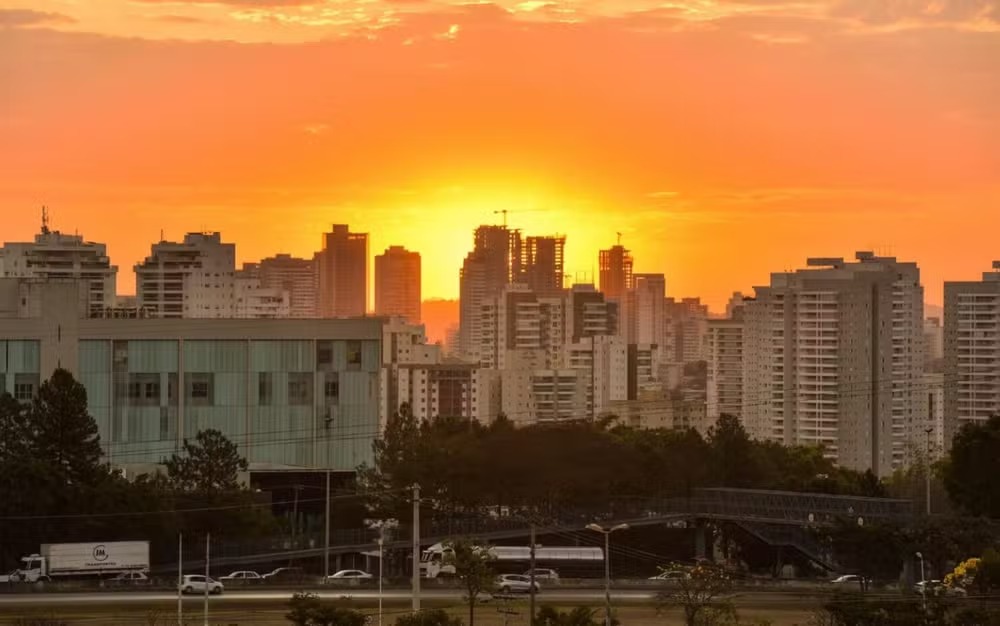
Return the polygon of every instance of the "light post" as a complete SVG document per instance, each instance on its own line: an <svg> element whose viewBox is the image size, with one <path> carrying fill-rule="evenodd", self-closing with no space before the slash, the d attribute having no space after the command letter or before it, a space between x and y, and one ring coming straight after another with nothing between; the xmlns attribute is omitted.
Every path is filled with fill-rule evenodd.
<svg viewBox="0 0 1000 626"><path fill-rule="evenodd" d="M920 565L921 582L920 584L921 588L922 604L923 610L926 611L926 599L927 583L925 573L924 559L922 553L923 552L916 552L915 556L919 559Z"/></svg>
<svg viewBox="0 0 1000 626"><path fill-rule="evenodd" d="M934 430L934 427L929 427L924 430L927 436L927 457L925 471L925 489L926 511L927 516L931 516L931 457L932 453L931 436Z"/></svg>
<svg viewBox="0 0 1000 626"><path fill-rule="evenodd" d="M378 626L382 626L383 614L383 568L384 558L383 547L384 541L383 532L383 528L380 524L379 529L379 536L377 541L378 545L378 574L379 578L378 583Z"/></svg>
<svg viewBox="0 0 1000 626"><path fill-rule="evenodd" d="M610 534L619 530L625 530L629 528L628 524L620 524L610 528L606 529L595 523L591 523L586 526L587 529L604 534L605 546L605 595L606 605L605 626L611 626L612 622L611 618L610 571Z"/></svg>

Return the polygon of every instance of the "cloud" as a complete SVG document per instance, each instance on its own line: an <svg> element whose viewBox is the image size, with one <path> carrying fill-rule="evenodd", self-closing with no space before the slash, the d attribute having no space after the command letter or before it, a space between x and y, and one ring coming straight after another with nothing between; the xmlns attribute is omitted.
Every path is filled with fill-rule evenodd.
<svg viewBox="0 0 1000 626"><path fill-rule="evenodd" d="M854 19L875 26L884 26L905 22L916 22L928 25L938 25L983 20L995 22L1000 21L1000 0L840 0L831 7L831 16Z"/></svg>
<svg viewBox="0 0 1000 626"><path fill-rule="evenodd" d="M27 9L0 9L0 28L14 28L74 23L77 21L73 18L59 13L38 11Z"/></svg>
<svg viewBox="0 0 1000 626"><path fill-rule="evenodd" d="M152 20L166 23L182 25L189 24L205 24L209 23L208 20L186 15L174 15L163 15L151 17Z"/></svg>
<svg viewBox="0 0 1000 626"><path fill-rule="evenodd" d="M325 0L134 0L134 1L147 4L192 5L222 5L245 8L267 8L303 6L323 4Z"/></svg>

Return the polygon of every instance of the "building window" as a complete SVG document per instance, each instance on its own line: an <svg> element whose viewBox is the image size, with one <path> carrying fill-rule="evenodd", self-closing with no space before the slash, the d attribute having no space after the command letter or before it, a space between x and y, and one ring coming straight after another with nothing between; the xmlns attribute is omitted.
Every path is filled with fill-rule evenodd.
<svg viewBox="0 0 1000 626"><path fill-rule="evenodd" d="M337 405L339 402L339 374L336 372L327 372L324 383L324 396L327 405Z"/></svg>
<svg viewBox="0 0 1000 626"><path fill-rule="evenodd" d="M320 341L317 346L317 362L318 366L330 366L333 362L333 355L332 342L326 341Z"/></svg>
<svg viewBox="0 0 1000 626"><path fill-rule="evenodd" d="M23 402L27 402L32 400L34 393L34 386L30 383L15 383L14 388L14 396L16 400Z"/></svg>
<svg viewBox="0 0 1000 626"><path fill-rule="evenodd" d="M347 369L356 371L361 369L362 361L362 345L361 341L351 340L346 343L346 357Z"/></svg>
<svg viewBox="0 0 1000 626"><path fill-rule="evenodd" d="M260 372L258 375L258 405L263 406L269 406L273 403L272 378L272 374L269 372Z"/></svg>
<svg viewBox="0 0 1000 626"><path fill-rule="evenodd" d="M189 405L194 406L212 406L214 397L213 373L189 373L185 376L187 381L186 398Z"/></svg>
<svg viewBox="0 0 1000 626"><path fill-rule="evenodd" d="M14 395L15 399L21 402L28 402L32 400L39 387L39 376L35 374L21 373L14 376Z"/></svg>
<svg viewBox="0 0 1000 626"><path fill-rule="evenodd" d="M288 404L294 406L302 406L311 404L312 388L312 373L306 372L293 372L288 374Z"/></svg>
<svg viewBox="0 0 1000 626"><path fill-rule="evenodd" d="M154 373L133 373L129 375L127 387L127 397L130 404L136 406L158 406L160 403L160 374Z"/></svg>

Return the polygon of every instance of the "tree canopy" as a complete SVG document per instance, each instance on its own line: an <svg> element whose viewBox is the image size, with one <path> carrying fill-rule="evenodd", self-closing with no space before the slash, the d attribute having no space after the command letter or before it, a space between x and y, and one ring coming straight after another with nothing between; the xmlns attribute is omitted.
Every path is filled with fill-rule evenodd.
<svg viewBox="0 0 1000 626"><path fill-rule="evenodd" d="M1000 518L1000 482L996 478L1000 473L1000 416L994 416L984 422L965 424L954 437L950 454L941 467L942 478L951 500L962 511L968 514Z"/></svg>
<svg viewBox="0 0 1000 626"><path fill-rule="evenodd" d="M374 466L361 468L360 479L378 516L408 519L408 489L419 483L422 497L430 504L425 514L449 521L466 513L480 515L485 506L510 511L529 510L538 517L563 515L575 511L606 511L608 506L629 499L690 496L696 488L718 486L792 490L861 495L884 495L877 478L835 467L819 448L789 447L750 439L737 418L723 416L705 439L696 430L637 430L600 421L533 425L513 429L507 420L498 420L487 427L473 421L446 417L423 421L415 419L407 404L388 420L384 437L374 444Z"/></svg>

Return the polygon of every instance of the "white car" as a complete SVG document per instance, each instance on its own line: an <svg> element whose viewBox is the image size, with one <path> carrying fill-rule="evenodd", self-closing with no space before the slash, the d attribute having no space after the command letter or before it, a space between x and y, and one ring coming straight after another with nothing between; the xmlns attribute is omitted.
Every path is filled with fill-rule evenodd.
<svg viewBox="0 0 1000 626"><path fill-rule="evenodd" d="M946 586L939 580L930 580L916 582L913 588L916 593L934 596L961 597L965 597L967 594L966 590L960 587L950 587Z"/></svg>
<svg viewBox="0 0 1000 626"><path fill-rule="evenodd" d="M534 568L534 576L536 581L541 580L556 582L559 580L559 576L556 570L544 568ZM532 572L533 571L529 570L524 573L524 576L530 579Z"/></svg>
<svg viewBox="0 0 1000 626"><path fill-rule="evenodd" d="M258 582L262 580L262 576L258 573L254 571L236 571L224 576L220 577L220 581L228 581L247 582L256 581Z"/></svg>
<svg viewBox="0 0 1000 626"><path fill-rule="evenodd" d="M203 575L185 575L179 587L180 591L185 594L204 594L207 588L209 594L218 595L223 593L224 587L222 583L211 578L207 578Z"/></svg>
<svg viewBox="0 0 1000 626"><path fill-rule="evenodd" d="M519 593L530 593L532 589L530 578L523 575L507 574L496 577L495 586L502 594ZM537 593L541 590L537 579L534 584L534 592Z"/></svg>
<svg viewBox="0 0 1000 626"><path fill-rule="evenodd" d="M832 584L840 585L847 584L861 584L863 578L859 575L850 574L840 576L832 580Z"/></svg>
<svg viewBox="0 0 1000 626"><path fill-rule="evenodd" d="M327 581L342 580L370 580L374 577L372 574L359 570L341 570L326 577Z"/></svg>
<svg viewBox="0 0 1000 626"><path fill-rule="evenodd" d="M681 570L666 570L655 576L649 577L648 580L665 581L676 581L690 578L690 574Z"/></svg>

